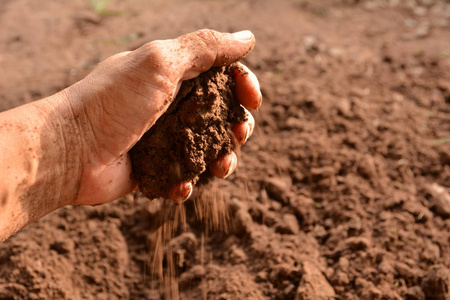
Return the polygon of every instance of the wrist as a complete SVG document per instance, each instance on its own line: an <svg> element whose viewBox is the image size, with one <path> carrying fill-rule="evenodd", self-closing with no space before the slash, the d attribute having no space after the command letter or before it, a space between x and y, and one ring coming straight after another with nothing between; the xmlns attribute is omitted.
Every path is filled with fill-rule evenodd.
<svg viewBox="0 0 450 300"><path fill-rule="evenodd" d="M82 171L82 156L84 145L77 119L81 118L72 107L70 101L71 94L68 89L54 95L34 103L37 111L38 117L41 121L40 135L38 143L38 153L36 153L36 159L41 167L37 170L35 183L36 189L48 203L52 206L47 208L51 211L70 204L77 195ZM46 193L43 189L47 189Z"/></svg>
<svg viewBox="0 0 450 300"><path fill-rule="evenodd" d="M0 114L0 138L2 142L0 149L1 159L0 164L2 170L9 170L0 175L0 191L2 199L2 208L0 212L0 240L4 239L26 225L55 210L70 203L77 193L81 175L81 166L79 162L79 155L72 155L78 152L80 148L77 142L80 138L71 116L67 111L64 93L59 93L51 97L4 112Z"/></svg>

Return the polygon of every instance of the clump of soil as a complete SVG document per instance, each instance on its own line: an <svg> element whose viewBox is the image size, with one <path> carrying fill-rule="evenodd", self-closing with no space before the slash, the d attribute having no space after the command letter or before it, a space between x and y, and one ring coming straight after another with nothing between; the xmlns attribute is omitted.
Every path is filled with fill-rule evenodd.
<svg viewBox="0 0 450 300"><path fill-rule="evenodd" d="M138 183L140 191L150 199L162 197L167 199L171 187L181 181L190 181L194 184L208 182L212 176L207 168L208 164L220 156L230 153L236 146L231 130L232 126L245 121L245 113L233 93L234 83L230 71L238 65L224 67L214 67L194 79L183 82L179 92L176 98L167 111L151 128L133 148L130 152L133 168L133 174Z"/></svg>

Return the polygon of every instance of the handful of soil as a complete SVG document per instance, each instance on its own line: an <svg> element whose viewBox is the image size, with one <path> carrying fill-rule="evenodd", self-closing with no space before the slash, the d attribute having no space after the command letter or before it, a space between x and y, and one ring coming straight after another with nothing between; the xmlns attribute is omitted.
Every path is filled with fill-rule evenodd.
<svg viewBox="0 0 450 300"><path fill-rule="evenodd" d="M212 176L207 166L217 158L234 150L237 144L231 130L232 126L245 121L245 112L233 94L234 81L229 74L239 66L235 65L224 67L214 67L196 78L183 82L179 92L173 102L166 111L134 147L130 151L134 178L138 183L139 189L147 198L152 199L161 197L168 198L170 189L176 184L183 181L190 181L194 184L207 183Z"/></svg>

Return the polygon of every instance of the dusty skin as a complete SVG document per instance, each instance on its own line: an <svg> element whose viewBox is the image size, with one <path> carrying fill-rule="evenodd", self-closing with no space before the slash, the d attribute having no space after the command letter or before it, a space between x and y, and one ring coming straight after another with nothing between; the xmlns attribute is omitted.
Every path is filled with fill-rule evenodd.
<svg viewBox="0 0 450 300"><path fill-rule="evenodd" d="M116 53L137 49L149 40L172 38L205 26L229 32L250 28L257 38L257 46L242 62L258 75L265 102L254 115L257 125L251 138L243 147L237 173L217 183L233 225L226 232L206 230L195 214L196 196L182 205L186 211L186 229L177 231L170 248L174 255L181 299L248 299L320 299L316 293L323 292L322 299L447 299L450 261L448 188L450 184L449 123L450 58L448 48L448 3L444 1L330 1L265 1L110 1L111 15L98 16L85 0L61 1L14 0L0 2L0 106L5 109L51 95L85 77L99 62ZM96 207L66 207L32 224L0 246L0 298L25 299L163 299L159 281L150 281L148 273L149 248L146 241L153 239L151 223L161 208L143 197L130 195L116 202Z"/></svg>

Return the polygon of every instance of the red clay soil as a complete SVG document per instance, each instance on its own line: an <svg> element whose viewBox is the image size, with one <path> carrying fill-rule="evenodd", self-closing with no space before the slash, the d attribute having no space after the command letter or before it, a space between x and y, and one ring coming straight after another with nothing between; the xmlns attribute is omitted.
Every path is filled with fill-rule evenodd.
<svg viewBox="0 0 450 300"><path fill-rule="evenodd" d="M4 0L0 2L0 109L5 109L49 95L85 76L100 60L120 51L133 49L149 40L174 37L199 28L208 27L223 31L253 30L257 38L257 47L244 61L260 78L264 100L262 108L254 114L258 126L243 150L237 174L226 180L216 181L235 224L225 233L208 230L195 216L194 200L186 203L187 224L170 243L170 249L176 255L180 299L450 299L450 4L446 1L348 1L344 0L240 1L111 1L104 16L97 15L85 0L63 1ZM0 299L163 299L159 281L148 277L149 248L147 241L152 239L152 219L159 214L159 206L143 197L130 195L116 202L96 207L66 207L29 226L0 246Z"/></svg>

